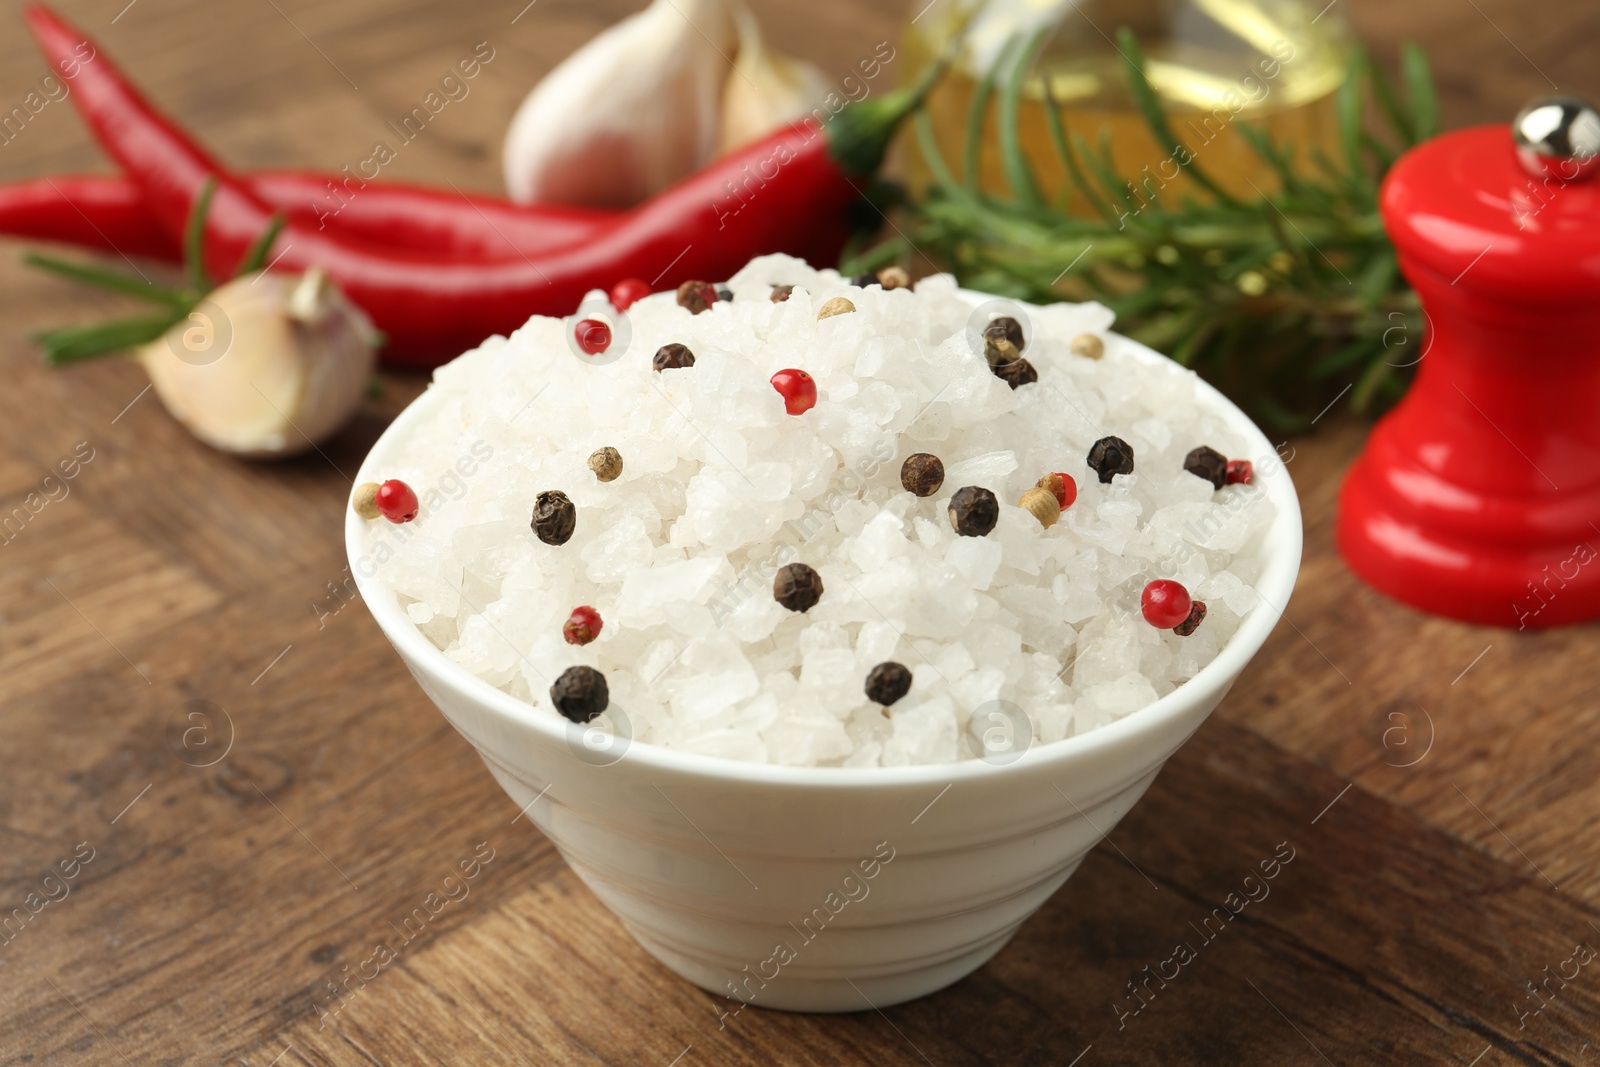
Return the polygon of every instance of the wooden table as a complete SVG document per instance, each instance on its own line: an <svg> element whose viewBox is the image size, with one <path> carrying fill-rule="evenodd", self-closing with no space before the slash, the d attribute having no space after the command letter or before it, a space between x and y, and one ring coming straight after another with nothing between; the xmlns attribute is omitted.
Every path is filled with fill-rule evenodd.
<svg viewBox="0 0 1600 1067"><path fill-rule="evenodd" d="M1290 464L1306 508L1307 560L1289 614L1223 707L1172 761L1144 801L994 961L950 990L886 1012L822 1018L756 1011L719 1031L714 998L673 977L645 955L511 807L478 760L418 691L360 604L345 606L341 521L351 472L385 421L422 388L420 380L392 376L368 414L320 455L269 467L232 462L197 445L164 414L130 364L41 370L24 331L108 314L114 305L19 268L10 248L1 265L0 514L9 513L82 441L93 459L0 549L0 914L51 888L45 873L80 856L68 895L43 907L0 950L0 1062L22 1063L922 1064L1583 1064L1600 1062L1600 966L1566 962L1600 944L1600 688L1588 671L1600 654L1593 626L1537 635L1467 627L1413 614L1358 585L1330 545L1332 503L1363 427L1330 417ZM238 0L72 0L66 6L165 104L238 165L351 165L476 42L497 52L483 76L391 165L390 176L495 188L505 119L539 72L633 4L555 0L464 7L425 0ZM1510 0L1347 1L1351 17L1386 61L1407 36L1430 45L1444 91L1446 124L1503 119L1549 85L1595 94L1600 21L1577 0L1522 5ZM757 4L774 38L833 70L897 31L899 0ZM480 877L325 1027L311 1007L482 841L494 850ZM102 165L68 105L51 103L0 155L5 179ZM1262 899L1208 943L1196 925L1285 841L1296 855ZM0 39L0 103L19 100L43 73L11 10ZM1127 991L1187 941L1198 954L1133 1017ZM211 732L177 743L193 701L212 706Z"/></svg>

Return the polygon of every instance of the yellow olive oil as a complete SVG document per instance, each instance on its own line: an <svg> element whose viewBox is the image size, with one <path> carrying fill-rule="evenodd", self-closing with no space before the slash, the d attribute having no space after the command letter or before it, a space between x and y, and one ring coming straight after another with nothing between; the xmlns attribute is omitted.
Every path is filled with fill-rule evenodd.
<svg viewBox="0 0 1600 1067"><path fill-rule="evenodd" d="M1047 33L1024 79L1018 117L1019 142L1045 194L1074 212L1087 210L1087 203L1069 193L1068 172L1052 144L1046 110L1046 91L1058 104L1066 128L1095 146L1108 145L1118 177L1135 197L1135 209L1156 193L1169 202L1185 194L1204 195L1179 168L1185 152L1225 191L1247 197L1277 188L1276 178L1239 131L1241 122L1261 127L1276 143L1294 147L1296 164L1314 166L1316 152L1336 159L1337 135L1334 95L1346 76L1350 53L1349 32L1335 6L1280 0L936 0L916 0L904 36L902 79L910 80L937 56L949 52L953 64L927 104L939 150L956 177L964 176L965 146L973 97L984 74L1002 62L1010 45L1044 28ZM1131 96L1116 34L1123 25L1134 31L1145 58L1144 73L1159 97L1180 149L1157 142ZM977 182L984 190L1002 194L1008 189L998 150L996 107L992 101L975 165ZM929 184L930 170L909 130L902 151L904 176L915 191Z"/></svg>

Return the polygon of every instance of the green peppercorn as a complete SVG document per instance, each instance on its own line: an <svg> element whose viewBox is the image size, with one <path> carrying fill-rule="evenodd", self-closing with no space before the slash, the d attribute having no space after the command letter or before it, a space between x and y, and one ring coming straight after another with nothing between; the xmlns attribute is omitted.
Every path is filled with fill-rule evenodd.
<svg viewBox="0 0 1600 1067"><path fill-rule="evenodd" d="M1134 455L1132 447L1125 441L1115 436L1108 436L1095 442L1087 457L1088 466L1097 472L1101 484L1109 484L1116 474L1130 474L1134 469Z"/></svg>
<svg viewBox="0 0 1600 1067"><path fill-rule="evenodd" d="M948 513L952 526L959 535L977 537L984 536L991 532L998 522L999 508L997 498L990 490L976 486L968 486L956 491L948 506Z"/></svg>
<svg viewBox="0 0 1600 1067"><path fill-rule="evenodd" d="M1184 470L1211 483L1215 489L1221 489L1226 483L1226 472L1227 460L1222 454L1207 446L1199 446L1189 452L1184 462Z"/></svg>
<svg viewBox="0 0 1600 1067"><path fill-rule="evenodd" d="M905 696L910 690L913 680L912 672L901 663L890 661L886 661L875 666L868 674L864 689L868 699L887 708Z"/></svg>
<svg viewBox="0 0 1600 1067"><path fill-rule="evenodd" d="M789 610L804 613L819 601L824 591L822 579L814 569L803 563L793 563L779 568L775 577L773 587L775 601Z"/></svg>
<svg viewBox="0 0 1600 1067"><path fill-rule="evenodd" d="M886 290L902 289L911 287L911 279L906 269L898 265L892 265L879 270L876 275L879 284Z"/></svg>
<svg viewBox="0 0 1600 1067"><path fill-rule="evenodd" d="M379 490L379 483L369 482L356 486L352 496L352 506L356 513L364 519L373 520L381 516L381 512L376 503Z"/></svg>
<svg viewBox="0 0 1600 1067"><path fill-rule="evenodd" d="M582 724L588 723L605 711L609 704L609 693L607 681L602 673L588 666L576 666L565 670L551 687L550 696L553 704L560 713L572 722Z"/></svg>
<svg viewBox="0 0 1600 1067"><path fill-rule="evenodd" d="M1018 505L1032 514L1044 528L1048 529L1059 521L1062 510L1059 505L1057 496L1048 488L1036 486L1028 489L1021 494Z"/></svg>
<svg viewBox="0 0 1600 1067"><path fill-rule="evenodd" d="M623 460L618 450L610 446L605 446L592 453L588 460L588 465L600 482L610 482L619 477L623 469Z"/></svg>
<svg viewBox="0 0 1600 1067"><path fill-rule="evenodd" d="M1098 336L1091 333L1081 333L1073 338L1070 344L1070 351L1075 354L1093 360L1100 360L1104 354L1104 341Z"/></svg>
<svg viewBox="0 0 1600 1067"><path fill-rule="evenodd" d="M670 343L658 349L652 360L653 369L658 372L670 369L675 369L695 366L695 354L686 346L680 343Z"/></svg>
<svg viewBox="0 0 1600 1067"><path fill-rule="evenodd" d="M553 546L564 545L574 534L576 516L575 507L566 494L558 490L541 491L537 494L531 525L540 540Z"/></svg>

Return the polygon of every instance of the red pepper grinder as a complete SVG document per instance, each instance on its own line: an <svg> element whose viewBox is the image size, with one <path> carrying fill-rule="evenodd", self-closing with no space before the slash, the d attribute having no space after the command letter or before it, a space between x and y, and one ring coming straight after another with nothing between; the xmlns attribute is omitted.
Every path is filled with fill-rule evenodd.
<svg viewBox="0 0 1600 1067"><path fill-rule="evenodd" d="M1430 333L1413 385L1398 407L1378 423L1343 484L1337 521L1337 544L1354 571L1378 590L1425 611L1471 622L1522 628L1560 625L1600 617L1600 262L1600 184L1592 180L1600 147L1600 114L1582 101L1559 96L1527 107L1510 126L1483 126L1442 135L1413 149L1394 164L1382 188L1381 210L1403 272L1421 298Z"/></svg>

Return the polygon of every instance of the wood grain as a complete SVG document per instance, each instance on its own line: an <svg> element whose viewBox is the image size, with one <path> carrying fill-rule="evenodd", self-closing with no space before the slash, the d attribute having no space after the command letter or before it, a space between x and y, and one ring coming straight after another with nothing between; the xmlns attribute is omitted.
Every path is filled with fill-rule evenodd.
<svg viewBox="0 0 1600 1067"><path fill-rule="evenodd" d="M751 1010L719 1029L716 1000L671 976L644 954L516 812L469 749L428 705L361 606L340 600L345 475L422 382L392 375L363 418L319 454L274 467L233 463L198 446L159 409L136 366L114 363L46 373L23 339L27 330L121 310L19 268L11 245L1 261L0 515L11 512L80 441L95 451L69 486L0 548L0 918L84 841L94 853L69 886L0 945L0 1062L8 1064L938 1064L1583 1064L1600 1062L1600 968L1551 979L1580 943L1600 946L1600 699L1594 626L1535 635L1477 629L1413 614L1357 584L1330 544L1335 491L1364 429L1331 415L1290 461L1307 513L1306 565L1286 618L1233 693L1116 831L996 960L948 991L886 1012L820 1018ZM351 164L457 58L485 39L497 53L473 88L385 171L390 176L494 189L505 118L540 72L635 3L559 0L463 7L413 0L251 0L222 7L179 0L78 0L65 5L163 105L239 166ZM1343 4L1382 61L1410 37L1431 47L1450 125L1503 119L1537 91L1600 92L1592 61L1600 19L1575 0L1526 6L1503 0ZM898 31L899 3L757 3L773 39L833 70ZM0 153L0 180L105 167L66 105L53 104ZM1265 898L1209 937L1205 917L1281 844L1295 851ZM43 72L13 15L0 28L0 101L19 99ZM482 846L494 850L465 897L408 929L403 924L452 867ZM331 993L382 942L399 950L371 981ZM210 747L176 743L194 701L207 702ZM1128 993L1182 944L1194 953L1176 978Z"/></svg>

